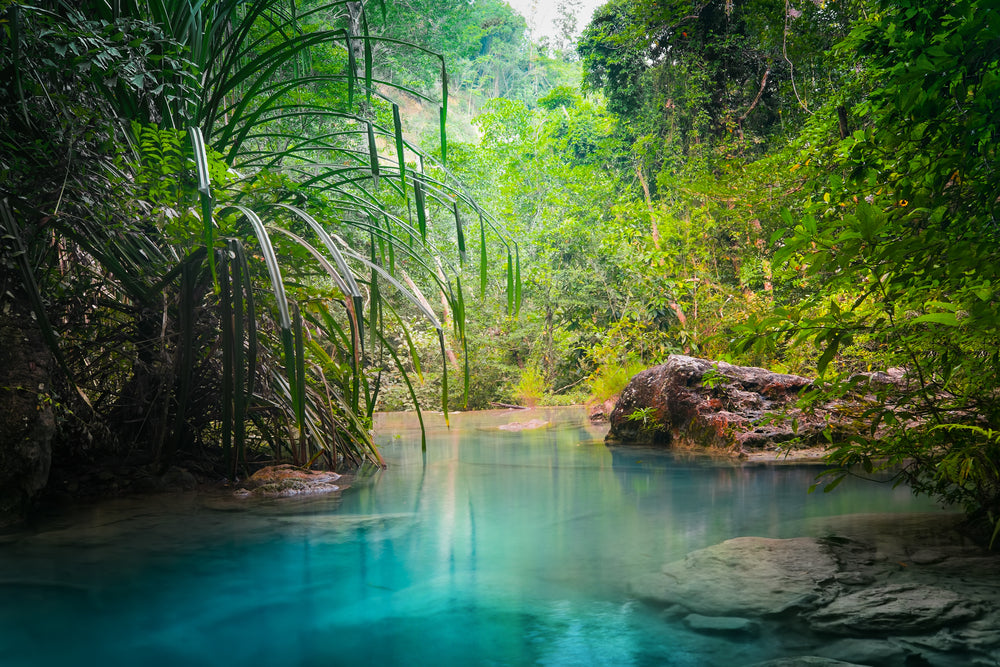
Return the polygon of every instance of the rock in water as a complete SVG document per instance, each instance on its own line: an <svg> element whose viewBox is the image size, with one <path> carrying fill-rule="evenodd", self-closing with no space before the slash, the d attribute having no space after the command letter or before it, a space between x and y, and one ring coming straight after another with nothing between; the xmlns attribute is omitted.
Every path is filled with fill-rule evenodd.
<svg viewBox="0 0 1000 667"><path fill-rule="evenodd" d="M739 454L779 450L783 443L795 442L797 448L819 448L819 454L833 441L838 441L858 431L861 422L852 417L864 411L861 402L828 404L808 413L795 407L795 402L812 381L800 376L773 372L762 368L739 366L681 355L671 355L666 363L640 372L630 380L609 418L611 429L607 437L610 443L702 448ZM891 384L896 377L874 373L867 381ZM768 415L781 415L781 419L769 419Z"/></svg>
<svg viewBox="0 0 1000 667"><path fill-rule="evenodd" d="M933 630L977 618L981 612L973 603L954 592L935 587L910 584L894 584L875 587L840 596L828 605L808 615L809 624L817 631L847 635L862 633L878 635L888 633L908 634Z"/></svg>
<svg viewBox="0 0 1000 667"><path fill-rule="evenodd" d="M549 425L548 421L536 418L524 423L518 422L512 422L508 424L498 426L498 430L512 431L533 430L545 427Z"/></svg>
<svg viewBox="0 0 1000 667"><path fill-rule="evenodd" d="M759 624L748 619L737 617L713 616L706 616L698 614L688 614L683 620L686 626L692 630L706 634L737 635L757 635L760 629Z"/></svg>
<svg viewBox="0 0 1000 667"><path fill-rule="evenodd" d="M269 466L261 469L248 478L234 494L239 497L255 496L260 497L283 497L331 493L341 490L340 485L334 484L341 476L333 472L304 470L287 465Z"/></svg>
<svg viewBox="0 0 1000 667"><path fill-rule="evenodd" d="M835 559L816 539L800 538L785 540L754 537L741 537L691 553L682 560L664 565L660 573L640 577L632 581L633 593L644 600L666 607L678 605L692 612L706 616L763 616L780 613L795 607L814 607L817 600L824 597L820 581L828 578L838 568Z"/></svg>

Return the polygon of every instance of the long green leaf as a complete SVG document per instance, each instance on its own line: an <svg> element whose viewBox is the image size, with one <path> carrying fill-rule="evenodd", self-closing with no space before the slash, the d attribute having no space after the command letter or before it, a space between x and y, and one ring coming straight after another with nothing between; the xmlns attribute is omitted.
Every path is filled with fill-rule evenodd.
<svg viewBox="0 0 1000 667"><path fill-rule="evenodd" d="M374 183L374 187L378 188L378 181L380 173L379 164L379 159L375 140L374 129L371 123L367 123L368 146L369 152L371 173Z"/></svg>
<svg viewBox="0 0 1000 667"><path fill-rule="evenodd" d="M507 276L507 294L508 314L513 315L515 311L514 288L514 276L513 259L512 255L508 251L507 258L506 272Z"/></svg>
<svg viewBox="0 0 1000 667"><path fill-rule="evenodd" d="M480 292L481 298L485 298L488 277L487 270L488 262L484 216L480 213Z"/></svg>
<svg viewBox="0 0 1000 667"><path fill-rule="evenodd" d="M194 156L198 181L197 189L201 206L203 229L203 242L208 251L208 257L214 285L218 286L218 280L216 272L214 247L215 241L215 228L212 214L214 205L211 189L207 152L201 129L196 126L191 126L188 130Z"/></svg>
<svg viewBox="0 0 1000 667"><path fill-rule="evenodd" d="M425 305L422 300L416 296L382 268L370 262L365 258L346 250L346 254L356 260L363 263L376 272L392 285L395 289L421 311L421 312L434 328L440 330L441 325L434 312Z"/></svg>
<svg viewBox="0 0 1000 667"><path fill-rule="evenodd" d="M456 275L456 293L454 323L458 339L462 345L464 373L463 382L463 410L468 408L471 375L469 359L467 339L465 329L465 324L466 320L464 296L461 280L461 276Z"/></svg>
<svg viewBox="0 0 1000 667"><path fill-rule="evenodd" d="M446 132L448 105L448 97L449 93L448 86L448 76L445 64L445 60L441 56L442 103L440 110L440 130L441 150L442 164L447 164L447 136Z"/></svg>
<svg viewBox="0 0 1000 667"><path fill-rule="evenodd" d="M228 210L234 210L242 214L245 219L249 221L259 244L269 274L272 290L275 296L280 321L282 346L284 351L286 373L290 387L292 406L300 405L300 394L305 389L296 383L297 375L295 371L296 357L292 326L287 297L278 262L265 226L257 214L249 208L238 205L229 205L219 212L224 216Z"/></svg>
<svg viewBox="0 0 1000 667"><path fill-rule="evenodd" d="M280 267L264 223L253 210L241 205L228 205L219 213L223 215L231 209L240 213L250 223L259 244L269 275L272 289L275 295L282 329L290 330L292 325L288 305L287 297L282 279Z"/></svg>
<svg viewBox="0 0 1000 667"><path fill-rule="evenodd" d="M414 179L415 204L419 231L422 241L427 242L427 226L424 191L422 181L418 179Z"/></svg>
<svg viewBox="0 0 1000 667"><path fill-rule="evenodd" d="M298 388L298 392L293 392L294 405L296 424L299 430L299 460L303 462L307 459L306 442L304 430L306 425L306 401L305 360L303 326L300 308L297 303L293 303L292 308L294 317L293 324L295 360L295 384Z"/></svg>
<svg viewBox="0 0 1000 667"><path fill-rule="evenodd" d="M235 253L244 288L243 295L245 302L246 339L247 343L246 364L247 369L245 394L248 402L254 394L255 388L255 372L257 365L258 350L257 345L256 307L251 276L243 242L237 239L231 244L231 250Z"/></svg>
<svg viewBox="0 0 1000 667"><path fill-rule="evenodd" d="M453 210L455 219L457 242L459 251L460 263L464 264L466 257L466 244L462 221L459 211L457 200L453 202Z"/></svg>
<svg viewBox="0 0 1000 667"><path fill-rule="evenodd" d="M520 310L522 298L522 284L520 272L520 267L519 248L515 243L514 248L515 256L514 289L514 314L516 315Z"/></svg>
<svg viewBox="0 0 1000 667"><path fill-rule="evenodd" d="M405 172L406 174L404 143L399 106L395 102L392 106L394 133L400 182L401 187L405 197L406 183Z"/></svg>
<svg viewBox="0 0 1000 667"><path fill-rule="evenodd" d="M441 402L442 410L446 425L450 426L449 422L448 407L448 372L447 370L448 360L443 330L438 329L438 336L442 365L442 379Z"/></svg>
<svg viewBox="0 0 1000 667"><path fill-rule="evenodd" d="M338 273L334 268L318 250L306 241L289 230L277 227L269 227L269 229L292 238L296 243L308 251L333 280L337 283L341 290L346 292L346 286ZM356 365L360 364L360 359L362 352L362 348L360 344L362 325L361 319L362 315L359 303L350 298L346 303L348 315L351 323L351 338L350 345Z"/></svg>
<svg viewBox="0 0 1000 667"><path fill-rule="evenodd" d="M354 277L343 256L329 234L322 225L311 216L300 208L282 204L275 204L291 212L307 223L320 239L333 258L339 270L331 275L343 292L352 299L354 312L357 318L356 325L361 350L364 350L364 332L360 318L363 302L363 295Z"/></svg>
<svg viewBox="0 0 1000 667"><path fill-rule="evenodd" d="M373 64L372 41L370 36L367 16L367 12L362 4L362 8L361 22L362 26L364 43L363 47L365 71L365 87L368 104L370 107L373 88Z"/></svg>

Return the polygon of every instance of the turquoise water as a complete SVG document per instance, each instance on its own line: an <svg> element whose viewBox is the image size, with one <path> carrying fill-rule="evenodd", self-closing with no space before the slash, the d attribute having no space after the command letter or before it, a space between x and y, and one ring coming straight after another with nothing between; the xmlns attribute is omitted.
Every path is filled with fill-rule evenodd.
<svg viewBox="0 0 1000 667"><path fill-rule="evenodd" d="M360 476L340 498L289 499L254 503L189 494L109 503L43 521L26 532L0 539L0 665L304 665L740 665L793 652L795 639L767 634L747 643L698 635L670 623L632 597L627 581L697 549L740 535L787 537L809 533L809 519L848 513L925 511L933 506L885 484L847 483L833 494L805 494L816 466L735 465L675 459L663 452L607 449L602 442L604 431L588 424L579 408L540 411L453 415L451 431L432 424L424 456L411 416L383 415L377 433L389 469ZM518 432L499 431L495 426L534 418L549 420L549 428Z"/></svg>

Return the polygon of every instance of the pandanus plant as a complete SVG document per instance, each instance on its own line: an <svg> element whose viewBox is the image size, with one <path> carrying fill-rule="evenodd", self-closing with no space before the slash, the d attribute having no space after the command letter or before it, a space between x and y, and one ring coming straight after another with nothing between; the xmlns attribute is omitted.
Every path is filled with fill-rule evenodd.
<svg viewBox="0 0 1000 667"><path fill-rule="evenodd" d="M7 82L2 85L3 199L4 255L17 278L16 298L33 314L69 386L81 396L76 424L90 438L99 427L113 431L122 447L144 450L163 462L215 437L222 441L228 474L237 475L251 442L270 443L275 455L305 465L323 456L332 466L380 460L369 433L381 363L395 363L415 398L405 358L420 372L402 311L415 311L437 330L443 359L446 335L464 346L464 288L448 257L466 261L467 243L463 220L478 220L480 291L488 282L487 244L492 239L506 247L509 308L516 311L520 300L517 249L446 172L447 75L442 65L440 94L433 95L381 81L375 56L379 48L410 49L423 57L441 58L420 47L372 34L381 7L373 3L272 0L98 0L80 4L8 5L2 56ZM440 106L440 160L406 140L394 90ZM455 317L448 332L406 271L440 293ZM443 212L453 221L458 253L435 250ZM447 361L441 406L447 415Z"/></svg>

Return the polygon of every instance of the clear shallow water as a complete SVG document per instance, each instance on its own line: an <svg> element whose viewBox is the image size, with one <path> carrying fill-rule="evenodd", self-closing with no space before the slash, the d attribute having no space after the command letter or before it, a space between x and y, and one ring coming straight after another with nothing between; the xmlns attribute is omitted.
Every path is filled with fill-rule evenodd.
<svg viewBox="0 0 1000 667"><path fill-rule="evenodd" d="M662 452L605 448L602 429L590 426L579 408L453 415L451 431L431 424L425 457L411 416L383 415L376 433L389 469L361 476L340 498L289 499L252 504L191 494L109 503L43 521L28 532L0 538L0 665L554 665L739 665L795 653L796 638L766 634L746 643L688 632L631 598L628 580L703 547L742 535L789 537L810 534L810 519L850 513L928 511L935 506L885 484L845 483L833 494L806 494L817 466L736 465L676 459ZM553 424L542 430L506 432L496 425L542 418Z"/></svg>

